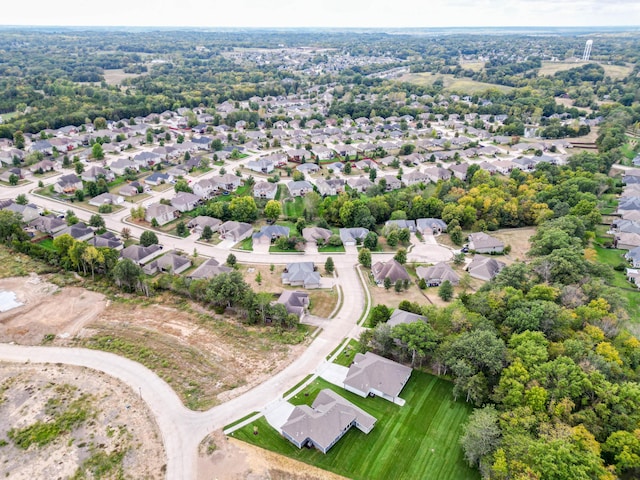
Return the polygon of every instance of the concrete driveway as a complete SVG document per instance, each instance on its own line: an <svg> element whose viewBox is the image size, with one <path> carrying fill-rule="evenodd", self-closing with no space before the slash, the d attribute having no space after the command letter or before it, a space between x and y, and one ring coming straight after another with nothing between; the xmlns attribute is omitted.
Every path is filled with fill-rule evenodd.
<svg viewBox="0 0 640 480"><path fill-rule="evenodd" d="M268 406L264 411L265 418L270 425L279 432L281 432L281 428L286 422L295 407L294 405L282 399L281 400Z"/></svg>
<svg viewBox="0 0 640 480"><path fill-rule="evenodd" d="M318 375L325 380L333 384L338 386L343 387L344 381L347 375L349 369L346 367L332 363L327 362L318 367Z"/></svg>

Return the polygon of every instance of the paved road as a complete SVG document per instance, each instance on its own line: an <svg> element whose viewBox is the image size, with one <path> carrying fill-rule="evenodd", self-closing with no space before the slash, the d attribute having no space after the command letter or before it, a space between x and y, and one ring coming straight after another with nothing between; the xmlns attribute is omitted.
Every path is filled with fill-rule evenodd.
<svg viewBox="0 0 640 480"><path fill-rule="evenodd" d="M299 358L269 380L237 397L206 412L194 412L185 408L173 390L153 372L137 363L116 355L95 350L48 347L34 347L0 344L0 361L47 363L62 363L82 366L102 371L126 383L136 392L140 391L156 419L162 434L168 460L167 479L195 479L198 444L207 434L252 411L262 411L268 405L279 400L283 394L323 363L334 348L344 337L355 335L360 331L356 323L364 307L364 292L352 259L343 258L335 263L338 274L337 282L343 289L345 296L342 308L334 318L326 323L324 329Z"/></svg>
<svg viewBox="0 0 640 480"><path fill-rule="evenodd" d="M342 288L344 299L341 309L333 319L324 322L322 331L301 356L283 370L262 384L233 399L206 412L194 412L185 408L173 390L155 374L141 365L121 357L100 351L43 347L29 347L0 344L0 360L20 362L28 361L40 363L48 362L73 364L100 370L123 381L136 391L140 391L156 419L162 434L168 459L167 479L196 479L197 448L201 440L209 433L252 411L263 411L270 405L277 403L283 394L310 373L320 371L327 356L345 337L357 338L361 330L356 324L365 306L365 293L357 273L357 253L351 248L347 253L333 256L337 273L336 284ZM175 248L190 253L196 248L200 255L213 257L224 263L231 245L223 243L215 246L198 243L194 237L180 238L158 233L159 241L168 248ZM17 187L9 191L14 197L22 193L27 194L31 201L50 210L62 210L73 209L81 220L88 220L92 212L78 208L73 204L66 204L31 194L32 184ZM426 261L441 261L450 258L452 252L436 245L417 244L409 255L409 260ZM292 256L284 254L257 255L239 251L234 253L240 263L282 264L291 262ZM115 232L121 232L128 209L104 217L107 228ZM308 252L303 259L323 264L328 255ZM136 225L127 224L133 236L139 237L145 229ZM154 200L172 197L173 190L154 194ZM374 254L373 261L389 259L392 254ZM53 184L61 174L45 178L45 185ZM200 178L214 175L213 171Z"/></svg>

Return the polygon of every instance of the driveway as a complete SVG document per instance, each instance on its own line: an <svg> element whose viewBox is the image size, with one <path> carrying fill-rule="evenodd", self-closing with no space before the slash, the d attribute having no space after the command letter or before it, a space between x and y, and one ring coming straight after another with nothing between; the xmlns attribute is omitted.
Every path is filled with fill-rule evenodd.
<svg viewBox="0 0 640 480"><path fill-rule="evenodd" d="M264 413L265 418L270 425L279 432L281 432L281 427L285 424L295 407L294 405L282 399L281 400L267 407Z"/></svg>
<svg viewBox="0 0 640 480"><path fill-rule="evenodd" d="M253 245L253 250L254 254L261 255L268 255L269 253L270 244L259 244L259 243Z"/></svg>
<svg viewBox="0 0 640 480"><path fill-rule="evenodd" d="M320 377L329 382L335 385L342 387L346 378L349 368L333 363L326 362L318 367L317 372Z"/></svg>

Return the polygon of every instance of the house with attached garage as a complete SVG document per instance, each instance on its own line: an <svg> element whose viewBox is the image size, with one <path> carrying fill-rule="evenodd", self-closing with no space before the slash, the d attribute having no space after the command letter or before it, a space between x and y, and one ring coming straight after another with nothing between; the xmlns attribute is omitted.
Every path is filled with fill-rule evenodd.
<svg viewBox="0 0 640 480"><path fill-rule="evenodd" d="M192 279L210 279L222 273L228 273L234 270L233 268L222 265L214 258L210 258L193 271L187 275L187 278Z"/></svg>
<svg viewBox="0 0 640 480"><path fill-rule="evenodd" d="M181 212L187 212L192 210L202 203L202 198L192 193L186 192L178 192L175 197L171 199L171 205Z"/></svg>
<svg viewBox="0 0 640 480"><path fill-rule="evenodd" d="M109 166L110 170L117 175L125 175L127 172L127 170L132 171L139 171L139 165L129 160L124 158L120 158L112 162Z"/></svg>
<svg viewBox="0 0 640 480"><path fill-rule="evenodd" d="M155 244L147 247L140 245L132 245L121 250L120 254L120 258L126 258L141 266L149 262L163 253L162 246Z"/></svg>
<svg viewBox="0 0 640 480"><path fill-rule="evenodd" d="M220 225L218 230L221 238L234 240L236 243L252 235L253 229L252 225L247 223L234 221L227 221Z"/></svg>
<svg viewBox="0 0 640 480"><path fill-rule="evenodd" d="M444 262L441 262L429 267L425 267L421 266L416 268L416 273L419 278L425 280L427 287L433 287L441 285L443 282L448 280L452 285L458 285L460 278L458 274L451 268L451 266Z"/></svg>
<svg viewBox="0 0 640 480"><path fill-rule="evenodd" d="M264 181L260 181L255 183L253 187L253 196L256 198L271 199L275 199L276 194L278 189L278 184Z"/></svg>
<svg viewBox="0 0 640 480"><path fill-rule="evenodd" d="M501 253L504 249L504 243L500 240L483 232L476 232L469 235L468 239L469 241L468 247L469 249L478 253Z"/></svg>
<svg viewBox="0 0 640 480"><path fill-rule="evenodd" d="M307 181L303 180L301 181L292 181L287 183L287 187L291 196L294 197L304 196L307 193L313 190L313 186Z"/></svg>
<svg viewBox="0 0 640 480"><path fill-rule="evenodd" d="M173 176L167 173L155 172L150 175L144 179L144 183L148 185L157 186L166 183L172 182L175 178Z"/></svg>
<svg viewBox="0 0 640 480"><path fill-rule="evenodd" d="M109 193L103 193L94 197L88 202L90 205L99 207L103 205L121 205L125 202L123 196Z"/></svg>
<svg viewBox="0 0 640 480"><path fill-rule="evenodd" d="M294 314L300 317L305 313L310 302L308 293L299 291L284 290L276 302L284 305L288 313Z"/></svg>
<svg viewBox="0 0 640 480"><path fill-rule="evenodd" d="M201 234L205 227L208 226L211 228L212 232L216 232L222 223L219 219L213 217L205 216L197 216L189 221L186 228L193 229L194 233Z"/></svg>
<svg viewBox="0 0 640 480"><path fill-rule="evenodd" d="M73 238L78 241L86 241L95 235L93 228L81 222L79 222L64 229L60 230L53 234L53 237L56 238L62 235L68 234Z"/></svg>
<svg viewBox="0 0 640 480"><path fill-rule="evenodd" d="M73 194L77 190L82 190L83 186L82 180L74 174L62 175L54 185L54 190L59 193L69 194Z"/></svg>
<svg viewBox="0 0 640 480"><path fill-rule="evenodd" d="M386 324L392 327L401 324L408 324L420 321L424 322L428 321L426 317L410 312L405 311L398 308L396 308L393 312Z"/></svg>
<svg viewBox="0 0 640 480"><path fill-rule="evenodd" d="M370 187L374 185L372 181L365 177L360 177L358 178L352 177L347 180L347 184L354 190L360 193L365 193Z"/></svg>
<svg viewBox="0 0 640 480"><path fill-rule="evenodd" d="M254 245L260 244L265 245L269 245L279 238L282 237L288 238L290 231L289 227L282 226L276 225L267 225L263 226L259 232L254 233L252 237Z"/></svg>
<svg viewBox="0 0 640 480"><path fill-rule="evenodd" d="M362 397L373 396L378 396L395 403L404 404L403 400L399 398L400 393L410 378L413 369L370 352L365 354L357 353L349 369L343 385L345 389Z"/></svg>
<svg viewBox="0 0 640 480"><path fill-rule="evenodd" d="M470 276L482 280L489 281L494 277L505 267L505 263L499 261L493 258L480 255L475 255L471 263L466 268Z"/></svg>
<svg viewBox="0 0 640 480"><path fill-rule="evenodd" d="M640 247L636 247L634 248L629 250L624 256L625 259L631 263L634 268L640 268Z"/></svg>
<svg viewBox="0 0 640 480"><path fill-rule="evenodd" d="M100 166L92 166L81 174L81 180L88 182L97 182L100 178L104 178L108 182L112 182L115 178L115 174L111 171L104 168Z"/></svg>
<svg viewBox="0 0 640 480"><path fill-rule="evenodd" d="M270 160L264 159L258 159L256 160L247 162L246 168L255 172L264 174L268 174L274 171L275 167L274 162Z"/></svg>
<svg viewBox="0 0 640 480"><path fill-rule="evenodd" d="M394 259L391 259L386 262L378 262L371 266L371 271L375 281L378 285L382 285L387 278L394 284L398 281L410 281L410 277L405 268L405 267Z"/></svg>
<svg viewBox="0 0 640 480"><path fill-rule="evenodd" d="M297 286L302 286L307 289L320 288L321 277L319 273L312 262L297 262L287 264L284 271L281 276L282 283L286 285Z"/></svg>
<svg viewBox="0 0 640 480"><path fill-rule="evenodd" d="M301 405L295 407L281 428L282 435L299 448L307 446L316 448L325 454L334 445L354 426L367 435L375 425L377 419L367 413L330 389L323 389L318 394L311 406Z"/></svg>
<svg viewBox="0 0 640 480"><path fill-rule="evenodd" d="M144 274L153 275L158 272L166 272L174 274L180 274L189 268L192 264L190 259L184 256L178 255L174 252L169 252L164 255L149 263L143 267Z"/></svg>
<svg viewBox="0 0 640 480"><path fill-rule="evenodd" d="M151 223L155 219L159 225L163 225L170 222L179 216L179 212L178 209L170 205L166 205L158 203L153 203L146 209L145 216L145 220Z"/></svg>
<svg viewBox="0 0 640 480"><path fill-rule="evenodd" d="M342 228L339 230L339 234L344 246L354 246L363 241L366 236L369 232L369 230L365 228L357 227L352 228Z"/></svg>
<svg viewBox="0 0 640 480"><path fill-rule="evenodd" d="M33 219L28 225L29 227L41 232L49 234L53 234L61 230L65 229L67 225L65 221L53 215L47 215L45 216L39 216Z"/></svg>

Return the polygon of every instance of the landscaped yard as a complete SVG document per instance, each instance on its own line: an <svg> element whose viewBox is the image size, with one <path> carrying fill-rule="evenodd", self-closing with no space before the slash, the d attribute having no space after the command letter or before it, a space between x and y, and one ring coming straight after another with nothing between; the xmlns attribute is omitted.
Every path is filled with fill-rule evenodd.
<svg viewBox="0 0 640 480"><path fill-rule="evenodd" d="M627 311L629 315L630 321L636 323L640 322L640 292L626 279L626 275L624 271L614 271L614 277L610 284L611 286L619 288L619 292L628 300L628 306ZM627 250L609 249L598 246L594 246L597 255L597 259L602 263L610 265L614 267L625 261L623 257Z"/></svg>
<svg viewBox="0 0 640 480"><path fill-rule="evenodd" d="M472 409L467 403L453 401L451 383L424 373L414 371L410 380L400 396L408 402L402 408L380 398L362 398L320 379L316 380L302 392L290 400L292 404L310 404L321 389L330 388L375 417L378 421L368 436L353 427L326 455L314 449L299 449L285 439L262 418L231 434L236 438L353 479L406 479L445 480L480 479L479 474L465 463L459 441L462 426ZM254 436L254 426L258 427L258 434Z"/></svg>
<svg viewBox="0 0 640 480"><path fill-rule="evenodd" d="M350 339L348 343L343 350L335 359L333 363L347 367L351 365L355 356L360 350L361 345L358 341L354 339Z"/></svg>
<svg viewBox="0 0 640 480"><path fill-rule="evenodd" d="M295 218L299 218L303 216L304 206L304 199L301 197L297 197L291 200L287 199L283 201L283 212L286 217Z"/></svg>
<svg viewBox="0 0 640 480"><path fill-rule="evenodd" d="M318 252L321 253L344 253L346 248L342 245L336 246L329 245L325 245L327 246L318 247Z"/></svg>
<svg viewBox="0 0 640 480"><path fill-rule="evenodd" d="M316 316L324 318L328 318L336 306L338 298L337 292L333 289L319 289L315 290L309 290L308 292L310 296L310 307L309 309L310 313Z"/></svg>

